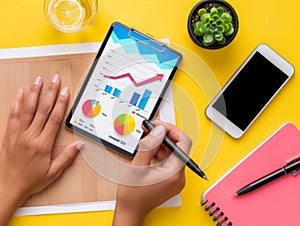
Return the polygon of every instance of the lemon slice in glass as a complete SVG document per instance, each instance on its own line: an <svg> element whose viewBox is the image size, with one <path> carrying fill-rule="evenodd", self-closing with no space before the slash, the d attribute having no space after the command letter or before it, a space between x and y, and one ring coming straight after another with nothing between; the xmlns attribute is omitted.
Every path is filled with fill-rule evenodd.
<svg viewBox="0 0 300 226"><path fill-rule="evenodd" d="M58 0L52 7L52 11L51 15L53 22L55 22L57 26L63 29L73 30L77 30L78 29L82 26L84 19L85 15L85 11L84 9L77 0Z"/></svg>

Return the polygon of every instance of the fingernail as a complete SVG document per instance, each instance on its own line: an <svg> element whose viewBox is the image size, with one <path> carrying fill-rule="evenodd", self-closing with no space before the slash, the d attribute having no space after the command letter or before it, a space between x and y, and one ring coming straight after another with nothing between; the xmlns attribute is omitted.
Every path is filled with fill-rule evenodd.
<svg viewBox="0 0 300 226"><path fill-rule="evenodd" d="M151 135L155 137L159 137L163 132L164 134L164 126L160 125L156 126L151 132Z"/></svg>
<svg viewBox="0 0 300 226"><path fill-rule="evenodd" d="M68 87L65 87L65 88L61 90L60 94L63 96L65 96L69 95L69 91Z"/></svg>
<svg viewBox="0 0 300 226"><path fill-rule="evenodd" d="M81 142L83 141L78 141L76 144L76 148L79 150L81 150L85 144L86 143Z"/></svg>
<svg viewBox="0 0 300 226"><path fill-rule="evenodd" d="M55 74L52 80L53 83L55 83L59 82L59 75L57 74Z"/></svg>
<svg viewBox="0 0 300 226"><path fill-rule="evenodd" d="M42 80L41 76L37 76L36 80L35 81L35 85L40 85L42 81Z"/></svg>

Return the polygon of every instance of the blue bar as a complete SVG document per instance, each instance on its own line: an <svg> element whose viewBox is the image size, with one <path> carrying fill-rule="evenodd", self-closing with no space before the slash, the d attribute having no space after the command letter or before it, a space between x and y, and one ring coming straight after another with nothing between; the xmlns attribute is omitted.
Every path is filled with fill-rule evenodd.
<svg viewBox="0 0 300 226"><path fill-rule="evenodd" d="M111 86L107 85L106 84L104 91L110 94L113 88Z"/></svg>
<svg viewBox="0 0 300 226"><path fill-rule="evenodd" d="M135 92L134 93L130 101L130 104L134 105L135 107L140 97L140 94L139 94Z"/></svg>
<svg viewBox="0 0 300 226"><path fill-rule="evenodd" d="M140 102L138 106L140 109L144 110L145 107L150 97L150 96L152 93L151 91L146 89L144 92L144 93Z"/></svg>
<svg viewBox="0 0 300 226"><path fill-rule="evenodd" d="M113 93L113 97L114 96L118 98L120 96L121 92L121 90L120 90L116 88L115 88Z"/></svg>

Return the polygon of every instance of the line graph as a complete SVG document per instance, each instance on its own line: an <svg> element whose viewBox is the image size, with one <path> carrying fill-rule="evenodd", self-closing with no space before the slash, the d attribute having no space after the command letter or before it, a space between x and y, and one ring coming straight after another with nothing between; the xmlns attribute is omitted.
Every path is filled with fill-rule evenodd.
<svg viewBox="0 0 300 226"><path fill-rule="evenodd" d="M155 81L158 81L162 80L162 79L164 75L162 74L157 74L157 75L152 77L139 82L136 81L130 73L126 73L121 75L115 76L104 75L105 78L115 79L115 80L128 77L136 87L142 86Z"/></svg>

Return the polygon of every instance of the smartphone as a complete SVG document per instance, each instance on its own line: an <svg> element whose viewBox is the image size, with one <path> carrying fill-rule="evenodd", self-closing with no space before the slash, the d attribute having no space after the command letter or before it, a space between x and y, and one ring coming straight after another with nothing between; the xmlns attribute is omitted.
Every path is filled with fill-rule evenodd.
<svg viewBox="0 0 300 226"><path fill-rule="evenodd" d="M286 60L266 44L259 44L247 58L233 75L230 79L211 102L206 109L206 114L208 118L234 138L240 138L275 96L289 80L294 73L294 67Z"/></svg>
<svg viewBox="0 0 300 226"><path fill-rule="evenodd" d="M73 131L105 146L128 157L134 157L138 146L138 142L144 134L141 126L144 119L149 119L153 118L166 91L177 70L182 58L181 54L149 36L118 22L114 22L111 26L105 38L83 83L66 120L66 126Z"/></svg>

